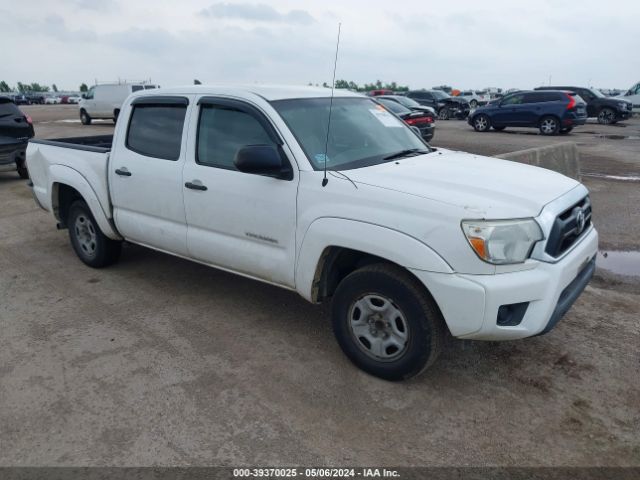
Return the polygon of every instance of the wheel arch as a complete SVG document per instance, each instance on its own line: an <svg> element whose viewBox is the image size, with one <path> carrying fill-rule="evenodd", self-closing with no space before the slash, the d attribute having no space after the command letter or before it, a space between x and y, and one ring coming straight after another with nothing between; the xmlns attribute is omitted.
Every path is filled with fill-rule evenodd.
<svg viewBox="0 0 640 480"><path fill-rule="evenodd" d="M74 201L79 199L85 201L103 233L109 238L115 240L121 240L122 238L118 233L101 205L97 195L87 180L77 171L62 165L51 165L50 170L49 190L51 193L51 209L62 227L66 227L66 221L69 207Z"/></svg>
<svg viewBox="0 0 640 480"><path fill-rule="evenodd" d="M303 297L312 302L318 303L331 296L335 288L342 279L357 268L374 263L388 263L396 265L410 272L411 268L415 269L451 273L452 269L437 253L425 244L406 234L381 226L357 221L334 218L321 218L312 223L302 241L296 267L296 289Z"/></svg>

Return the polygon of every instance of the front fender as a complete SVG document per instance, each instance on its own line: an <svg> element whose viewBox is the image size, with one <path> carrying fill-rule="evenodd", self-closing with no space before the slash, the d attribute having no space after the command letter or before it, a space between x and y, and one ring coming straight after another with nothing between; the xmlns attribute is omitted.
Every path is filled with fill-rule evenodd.
<svg viewBox="0 0 640 480"><path fill-rule="evenodd" d="M51 194L51 202L52 210L55 211L54 207L58 204L58 191L57 184L62 184L73 188L78 191L88 205L102 232L109 238L115 240L122 240L122 238L115 229L109 219L108 212L105 211L98 198L98 196L85 177L81 175L78 171L67 166L56 164L58 165L51 165L49 169L48 190Z"/></svg>
<svg viewBox="0 0 640 480"><path fill-rule="evenodd" d="M452 269L443 258L428 246L415 238L395 230L374 224L351 220L331 217L316 219L308 228L302 240L298 256L295 277L296 290L307 300L312 301L313 284L318 264L325 249L329 247L341 247L360 251L383 258L406 268L433 272L452 273Z"/></svg>

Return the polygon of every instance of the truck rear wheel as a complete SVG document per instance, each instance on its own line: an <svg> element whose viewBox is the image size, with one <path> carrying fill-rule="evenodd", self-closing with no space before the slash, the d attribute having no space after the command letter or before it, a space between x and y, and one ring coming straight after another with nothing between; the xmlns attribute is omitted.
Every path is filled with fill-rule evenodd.
<svg viewBox="0 0 640 480"><path fill-rule="evenodd" d="M445 325L443 317L434 301L418 280L400 267L387 264L374 264L356 270L343 279L337 288L332 300L332 321L335 336L342 350L353 363L363 370L375 376L388 380L404 380L419 374L435 361L441 350L444 339Z"/></svg>
<svg viewBox="0 0 640 480"><path fill-rule="evenodd" d="M78 257L86 264L94 268L101 268L115 263L120 257L122 242L109 239L100 229L87 204L82 200L77 200L70 207L67 222L71 244Z"/></svg>

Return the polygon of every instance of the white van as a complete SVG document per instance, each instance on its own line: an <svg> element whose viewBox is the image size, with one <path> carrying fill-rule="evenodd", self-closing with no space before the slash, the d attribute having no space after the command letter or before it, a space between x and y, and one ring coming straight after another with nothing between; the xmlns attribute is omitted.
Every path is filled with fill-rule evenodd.
<svg viewBox="0 0 640 480"><path fill-rule="evenodd" d="M91 87L88 92L82 95L79 105L80 120L83 125L90 125L93 119L112 119L115 124L123 102L131 93L142 90L159 88L155 85L139 83L115 83L113 84L102 84Z"/></svg>
<svg viewBox="0 0 640 480"><path fill-rule="evenodd" d="M640 81L633 86L625 93L618 96L620 98L624 98L624 99L632 102L633 106L633 113L640 113Z"/></svg>

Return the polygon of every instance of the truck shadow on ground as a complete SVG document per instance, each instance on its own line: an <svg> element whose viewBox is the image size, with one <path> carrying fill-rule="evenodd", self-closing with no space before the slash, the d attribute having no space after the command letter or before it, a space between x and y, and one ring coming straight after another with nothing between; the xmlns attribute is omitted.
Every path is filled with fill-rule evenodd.
<svg viewBox="0 0 640 480"><path fill-rule="evenodd" d="M212 341L201 333L209 327L214 331L219 328L218 322L232 322L231 335L242 335L249 329L265 338L272 338L293 362L298 355L307 360L314 358L328 369L348 378L354 375L369 376L357 370L342 354L333 337L328 305L312 305L300 297L297 293L131 244L126 244L120 262L115 268L127 276L135 278L137 287L145 294L153 295L160 291L171 292L171 298L178 303L171 306L178 311L185 305L190 313L181 318L175 317L175 322L182 323L181 334L207 352ZM464 385L473 385L479 378L490 379L498 386L508 388L512 385L542 394L549 394L552 388L552 377L561 365L561 370L577 379L581 378L580 372L593 370L591 365L581 366L569 359L569 355L556 335L552 333L547 336L508 342L488 342L459 340L449 336L441 356L429 371L403 384L440 389L452 387L451 377L457 378L455 389ZM189 324L195 327L190 333Z"/></svg>

